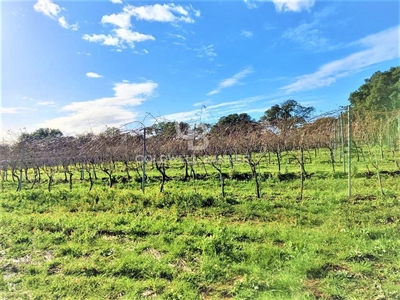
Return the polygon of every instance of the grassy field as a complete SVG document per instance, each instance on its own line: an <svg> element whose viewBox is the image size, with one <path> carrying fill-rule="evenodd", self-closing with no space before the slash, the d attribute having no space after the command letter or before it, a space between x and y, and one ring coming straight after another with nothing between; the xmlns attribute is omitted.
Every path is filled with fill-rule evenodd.
<svg viewBox="0 0 400 300"><path fill-rule="evenodd" d="M220 181L210 165L208 180L167 181L164 194L158 192L157 170L149 171L145 196L140 192L140 184L134 181L126 185L118 183L111 190L99 180L89 193L87 182L80 183L78 172L74 176L74 188L70 192L67 184L55 183L51 192L47 191L45 181L32 189L25 183L22 192L15 192L16 182L4 182L0 200L0 299L382 299L400 299L400 177L393 162L388 159L379 161L380 170L390 171L381 175L385 196L381 196L376 173L366 175L366 163L362 161L353 164L353 198L347 198L347 178L338 162L334 174L326 156L320 155L305 167L310 176L305 180L303 201L297 201L300 187L299 166L285 162L282 167L282 174L293 174L284 180L278 178L276 164L263 164L260 173L271 172L273 177L261 176L262 198L255 198L255 183L251 180L226 179L226 197L220 197ZM237 164L234 171L240 174L251 173L247 164ZM183 176L177 164L167 170L170 177ZM196 165L196 171L201 174L203 169ZM226 164L225 173L232 172Z"/></svg>

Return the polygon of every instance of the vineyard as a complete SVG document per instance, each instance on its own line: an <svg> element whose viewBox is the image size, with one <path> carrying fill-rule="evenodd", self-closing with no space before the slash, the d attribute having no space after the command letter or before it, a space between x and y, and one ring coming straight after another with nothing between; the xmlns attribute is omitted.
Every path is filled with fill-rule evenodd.
<svg viewBox="0 0 400 300"><path fill-rule="evenodd" d="M400 281L400 208L400 110L368 113L340 109L301 122L297 119L285 119L274 122L254 122L208 127L203 124L163 123L163 127L151 126L129 129L125 127L99 134L40 139L24 138L10 144L1 144L0 248L0 298L9 299L388 299L400 299L398 288Z"/></svg>
<svg viewBox="0 0 400 300"><path fill-rule="evenodd" d="M99 179L112 187L116 182L133 186L136 181L140 182L143 190L146 182L160 181L160 192L163 192L165 181L175 179L187 181L199 179L208 179L210 170L217 173L221 181L221 193L224 197L224 178L236 179L242 176L244 180L253 179L256 186L256 195L260 197L259 176L269 177L276 173L279 178L286 177L282 165L299 165L299 178L303 182L308 175L305 166L314 160L321 161L320 152L329 151L329 157L324 162L329 162L333 175L337 171L350 174L354 171L351 165L352 161L363 162L367 177L380 171L378 160L384 160L384 151L390 151L387 158L393 161L394 172L399 169L400 119L400 111L351 114L339 110L316 117L306 124L299 125L295 120L282 120L274 124L259 122L236 124L220 128L216 126L210 131L202 125L192 128L186 123L177 123L169 122L170 128L157 131L154 127L144 127L133 130L116 130L100 135L88 134L76 137L63 137L40 139L24 139L14 143L1 145L0 160L2 189L11 180L17 183L17 190L32 189L46 181L49 192L54 184L65 183L73 190L74 182L89 183L89 191ZM246 164L248 168L247 174L235 174L235 163ZM169 175L176 167L183 170L180 174ZM146 165L156 172L146 173Z"/></svg>

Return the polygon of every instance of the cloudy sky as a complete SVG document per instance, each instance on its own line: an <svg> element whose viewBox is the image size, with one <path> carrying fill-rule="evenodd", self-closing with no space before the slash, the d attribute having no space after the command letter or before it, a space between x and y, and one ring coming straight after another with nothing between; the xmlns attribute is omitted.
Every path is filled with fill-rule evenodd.
<svg viewBox="0 0 400 300"><path fill-rule="evenodd" d="M32 131L41 127L59 128L67 135L91 131L98 132L112 126L118 127L134 120L141 121L150 113L145 122L152 122L153 116L173 120L216 122L223 115L246 112L257 119L272 105L290 99L315 107L319 114L347 104L348 96L376 71L384 71L399 64L399 1L250 0L234 1L167 1L163 2L111 0L107 1L71 1L39 0L35 1L1 1L1 136L9 136L8 132Z"/></svg>

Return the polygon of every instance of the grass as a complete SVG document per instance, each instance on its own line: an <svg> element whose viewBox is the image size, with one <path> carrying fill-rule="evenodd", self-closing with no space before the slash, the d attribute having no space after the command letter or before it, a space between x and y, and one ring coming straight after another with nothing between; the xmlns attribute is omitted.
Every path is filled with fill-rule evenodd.
<svg viewBox="0 0 400 300"><path fill-rule="evenodd" d="M315 173L305 181L304 200L298 203L299 178L280 181L274 172L275 165L263 165L259 173L272 172L274 176L261 178L262 198L255 198L255 186L252 180L226 179L226 198L220 197L219 182L214 173L208 180L167 181L164 194L158 193L157 171L150 171L145 195L141 194L139 183L119 184L110 189L99 181L89 193L87 183L74 182L74 189L69 192L67 184L55 184L51 193L45 190L46 183L18 192L12 191L16 183L4 182L4 189L0 196L0 299L400 299L400 206L400 182L398 176L382 175L385 196L381 196L376 175L366 178L364 162L354 163L353 182L354 197L347 199L347 176L340 172L332 173L329 163L319 157L305 166L308 173ZM283 173L294 173L299 167L292 164L284 164ZM167 170L170 176L181 176L182 171L177 165ZM393 170L394 165L389 160L380 162L381 170ZM234 171L241 173L250 172L248 165L236 165Z"/></svg>

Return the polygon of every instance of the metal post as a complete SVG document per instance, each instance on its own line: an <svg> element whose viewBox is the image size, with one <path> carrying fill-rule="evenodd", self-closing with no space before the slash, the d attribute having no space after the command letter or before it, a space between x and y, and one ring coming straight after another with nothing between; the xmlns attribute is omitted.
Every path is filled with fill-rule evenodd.
<svg viewBox="0 0 400 300"><path fill-rule="evenodd" d="M398 116L398 149L400 149L400 113Z"/></svg>
<svg viewBox="0 0 400 300"><path fill-rule="evenodd" d="M335 119L334 126L334 139L332 145L333 150L332 148L333 153L334 163L336 162L336 157L337 141L337 122Z"/></svg>
<svg viewBox="0 0 400 300"><path fill-rule="evenodd" d="M17 190L20 191L22 190L22 173L24 172L22 172L24 157L24 142L21 143L20 161L20 175L18 183L18 187Z"/></svg>
<svg viewBox="0 0 400 300"><path fill-rule="evenodd" d="M379 143L380 151L381 159L384 159L383 150L383 125L382 116L380 119L380 139Z"/></svg>
<svg viewBox="0 0 400 300"><path fill-rule="evenodd" d="M348 196L350 199L351 195L351 155L351 116L350 114L351 110L349 105L348 108Z"/></svg>
<svg viewBox="0 0 400 300"><path fill-rule="evenodd" d="M344 146L344 133L343 129L344 125L343 118L343 113L340 113L340 131L341 149L341 156L339 157L343 158L343 172L345 175L346 171L346 165L344 151L345 151Z"/></svg>
<svg viewBox="0 0 400 300"><path fill-rule="evenodd" d="M143 129L143 156L142 175L142 180L141 187L143 194L145 191L146 172L146 127L143 122L144 122L148 115L152 115L149 113L147 113L145 118L144 118L142 122L138 121L133 121L123 125L123 127L133 123L140 123Z"/></svg>
<svg viewBox="0 0 400 300"><path fill-rule="evenodd" d="M143 126L143 162L142 179L142 191L144 194L145 190L145 186L146 168L146 129L144 125Z"/></svg>

